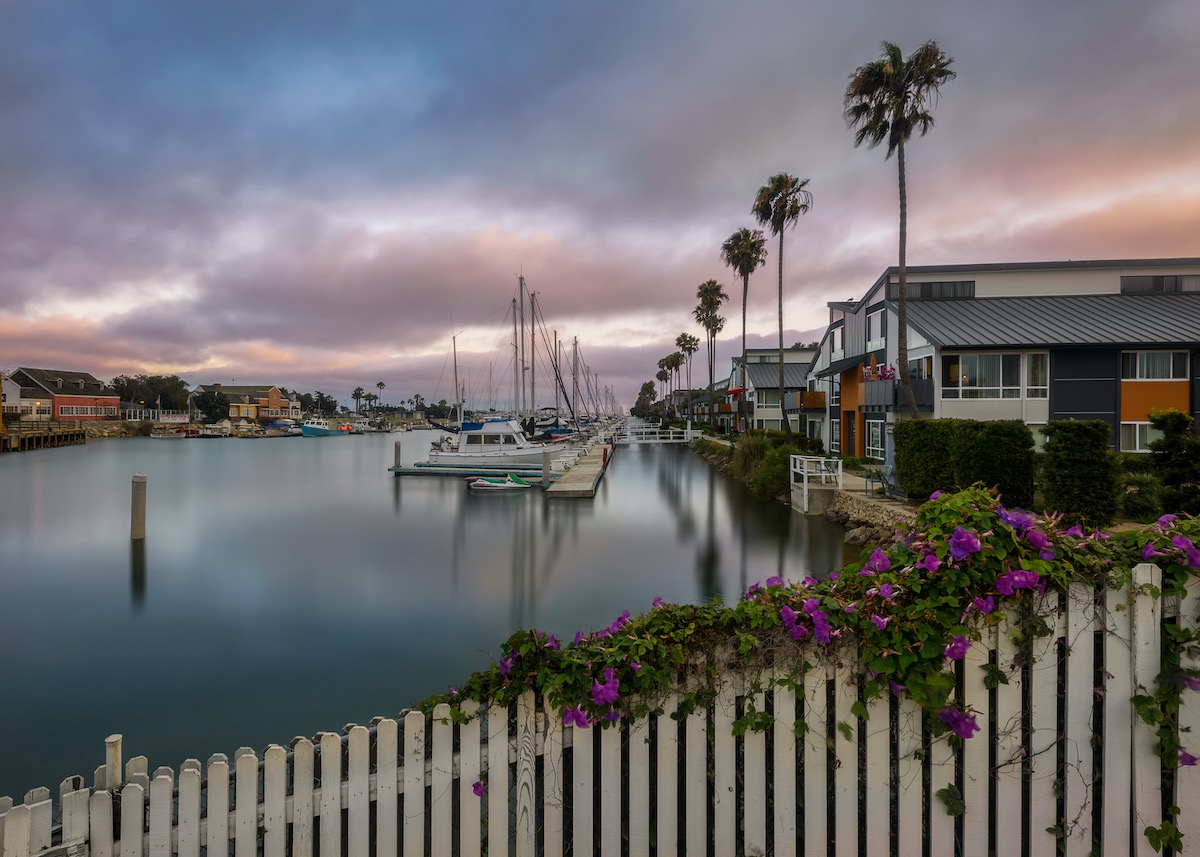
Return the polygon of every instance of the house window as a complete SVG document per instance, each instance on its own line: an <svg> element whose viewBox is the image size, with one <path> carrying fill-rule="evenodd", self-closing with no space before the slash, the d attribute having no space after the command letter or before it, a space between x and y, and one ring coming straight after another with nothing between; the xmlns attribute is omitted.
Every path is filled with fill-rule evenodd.
<svg viewBox="0 0 1200 857"><path fill-rule="evenodd" d="M758 390L756 398L757 405L767 407L778 407L779 403L779 392L776 388L775 390Z"/></svg>
<svg viewBox="0 0 1200 857"><path fill-rule="evenodd" d="M832 419L830 422L830 429L829 448L831 453L840 453L840 429L841 419Z"/></svg>
<svg viewBox="0 0 1200 857"><path fill-rule="evenodd" d="M844 353L844 328L840 326L831 329L830 336L831 358L835 360L840 359Z"/></svg>
<svg viewBox="0 0 1200 857"><path fill-rule="evenodd" d="M831 379L830 406L836 406L840 405L840 378L834 375Z"/></svg>
<svg viewBox="0 0 1200 857"><path fill-rule="evenodd" d="M933 360L932 356L925 356L925 357L914 359L909 361L909 376L911 380L925 379L933 378Z"/></svg>
<svg viewBox="0 0 1200 857"><path fill-rule="evenodd" d="M868 420L866 423L866 457L874 459L881 460L885 458L884 447L884 425L883 421L878 421Z"/></svg>
<svg viewBox="0 0 1200 857"><path fill-rule="evenodd" d="M1187 351L1142 351L1142 352L1122 352L1122 380L1186 380L1188 376L1187 369Z"/></svg>
<svg viewBox="0 0 1200 857"><path fill-rule="evenodd" d="M1142 453L1150 451L1149 443L1162 437L1162 432L1151 427L1149 423L1141 422L1121 423L1120 430L1120 447L1122 452L1135 452Z"/></svg>
<svg viewBox="0 0 1200 857"><path fill-rule="evenodd" d="M1027 356L1026 398L1048 398L1048 353L1032 353Z"/></svg>
<svg viewBox="0 0 1200 857"><path fill-rule="evenodd" d="M1153 275L1151 276L1121 276L1120 281L1121 294L1138 294L1180 292L1200 292L1200 275Z"/></svg>
<svg viewBox="0 0 1200 857"><path fill-rule="evenodd" d="M885 343L885 332L884 311L882 309L867 314L867 351L873 351L883 348Z"/></svg>
<svg viewBox="0 0 1200 857"><path fill-rule="evenodd" d="M1020 398L1020 354L947 354L942 357L942 398L947 399L979 399Z"/></svg>
<svg viewBox="0 0 1200 857"><path fill-rule="evenodd" d="M975 294L975 281L934 281L932 282L906 282L907 299L940 299L973 298ZM892 300L898 299L898 283L888 283L888 298Z"/></svg>

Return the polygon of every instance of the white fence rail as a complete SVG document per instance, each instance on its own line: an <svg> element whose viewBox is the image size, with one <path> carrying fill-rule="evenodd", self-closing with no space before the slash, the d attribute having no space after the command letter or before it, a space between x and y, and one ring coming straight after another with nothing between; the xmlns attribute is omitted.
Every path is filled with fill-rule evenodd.
<svg viewBox="0 0 1200 857"><path fill-rule="evenodd" d="M810 508L809 497L809 484L821 486L833 484L840 490L843 486L843 471L841 459L799 455L791 455L790 459L791 485L795 485L799 482L802 486L802 501L801 510L807 514Z"/></svg>
<svg viewBox="0 0 1200 857"><path fill-rule="evenodd" d="M851 712L860 695L856 668L845 657L815 661L794 691L764 675L726 676L713 703L674 720L682 697L668 697L661 715L607 729L567 727L528 692L510 709L488 709L457 725L443 706L428 720L418 712L268 748L260 756L250 750L150 773L143 757L97 769L94 789L75 776L63 782L56 803L47 789L33 789L19 806L0 799L0 856L77 855L92 857L197 857L230 854L236 857L384 857L424 855L706 855L766 854L875 855L1066 855L1154 853L1142 831L1162 823L1163 806L1179 806L1185 854L1200 851L1200 772L1194 767L1164 767L1154 753L1154 735L1135 713L1129 698L1157 678L1163 623L1197 624L1200 586L1193 585L1181 603L1081 587L1065 594L1051 623L1054 632L1021 652L1000 626L958 666L957 703L975 710L981 731L958 748L925 732L921 711L907 698L890 697L869 702L867 720ZM1200 694L1185 691L1179 722L1185 747L1200 743ZM774 717L767 729L734 736L733 723L750 706ZM1009 682L989 689L984 682L984 665L1000 668ZM1137 571L1139 585L1158 585L1159 569L1143 564ZM939 791L961 795L961 813L949 815Z"/></svg>
<svg viewBox="0 0 1200 857"><path fill-rule="evenodd" d="M689 429L666 429L655 426L626 427L623 431L615 436L615 442L622 445L629 444L652 443L687 443L694 439L702 436L702 431Z"/></svg>

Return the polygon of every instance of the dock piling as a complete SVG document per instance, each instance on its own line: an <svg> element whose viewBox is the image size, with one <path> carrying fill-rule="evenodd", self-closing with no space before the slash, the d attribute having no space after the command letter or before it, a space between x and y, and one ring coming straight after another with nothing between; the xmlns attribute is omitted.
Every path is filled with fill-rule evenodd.
<svg viewBox="0 0 1200 857"><path fill-rule="evenodd" d="M394 466L398 468L402 466L402 442L398 440L394 442Z"/></svg>
<svg viewBox="0 0 1200 857"><path fill-rule="evenodd" d="M132 479L131 504L131 540L140 540L145 538L146 511L147 477L145 473L134 473Z"/></svg>

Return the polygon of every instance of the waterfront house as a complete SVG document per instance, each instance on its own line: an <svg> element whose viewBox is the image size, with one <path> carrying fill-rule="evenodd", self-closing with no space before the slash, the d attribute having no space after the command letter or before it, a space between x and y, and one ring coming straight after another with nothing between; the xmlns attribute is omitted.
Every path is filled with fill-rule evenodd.
<svg viewBox="0 0 1200 857"><path fill-rule="evenodd" d="M281 418L300 419L302 415L299 401L284 396L279 386L243 385L227 385L216 383L207 385L198 385L192 392L191 397L206 392L220 393L226 396L229 402L229 418L236 421L241 419L254 420L261 418Z"/></svg>
<svg viewBox="0 0 1200 857"><path fill-rule="evenodd" d="M714 386L713 422L721 432L733 431L739 414L744 416L750 428L781 430L784 410L788 414L794 431L800 431L800 409L797 405L807 388L808 367L818 350L807 346L794 346L784 349L784 406L781 412L779 390L779 351L777 347L746 349L746 372L742 372L741 353L732 357L729 377L718 380ZM707 399L699 404L703 419L707 421Z"/></svg>
<svg viewBox="0 0 1200 857"><path fill-rule="evenodd" d="M46 420L98 420L115 417L119 414L119 398L116 391L88 373L76 371L22 367L14 371L5 385L6 412L19 414L22 418ZM14 384L18 390L15 410L8 410L14 404L7 398Z"/></svg>
<svg viewBox="0 0 1200 857"><path fill-rule="evenodd" d="M1164 259L924 266L908 267L908 370L921 416L979 419L1020 419L1036 430L1052 419L1103 420L1111 425L1114 448L1143 453L1154 434L1148 423L1151 409L1174 408L1200 417L1200 258ZM822 438L830 452L891 461L891 425L909 412L897 380L897 268L889 267L859 300L829 302L829 324L809 372L809 389L823 394L806 403L811 436Z"/></svg>

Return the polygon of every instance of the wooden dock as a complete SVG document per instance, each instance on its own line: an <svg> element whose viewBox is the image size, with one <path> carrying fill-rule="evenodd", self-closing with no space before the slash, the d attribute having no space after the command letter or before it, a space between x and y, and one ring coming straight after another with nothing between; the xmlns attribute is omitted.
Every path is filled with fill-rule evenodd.
<svg viewBox="0 0 1200 857"><path fill-rule="evenodd" d="M81 428L54 428L56 429L19 430L0 432L0 453L22 451L81 444L86 443L86 432Z"/></svg>
<svg viewBox="0 0 1200 857"><path fill-rule="evenodd" d="M568 470L546 489L547 496L561 498L594 498L596 491L611 458L613 448L610 439L595 444Z"/></svg>

